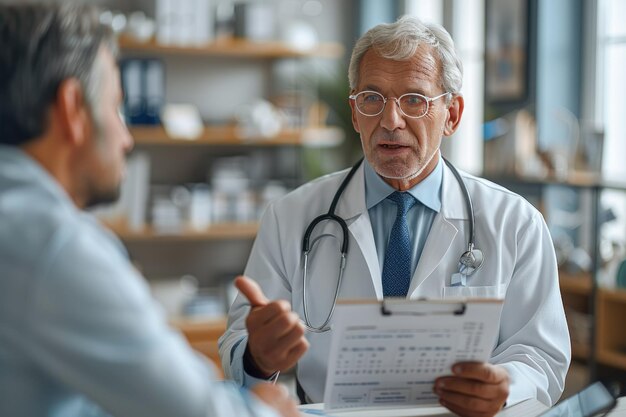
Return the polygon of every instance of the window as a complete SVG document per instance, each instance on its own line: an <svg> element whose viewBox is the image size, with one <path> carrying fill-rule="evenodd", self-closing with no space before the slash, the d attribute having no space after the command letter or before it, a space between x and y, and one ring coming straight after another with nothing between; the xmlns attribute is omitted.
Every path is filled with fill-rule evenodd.
<svg viewBox="0 0 626 417"><path fill-rule="evenodd" d="M442 144L442 151L455 165L464 170L478 174L482 172L483 164L483 123L484 81L483 77L484 65L484 0L455 0L451 2L440 0L405 0L404 10L406 14L413 15L426 21L442 24L450 33L463 63L464 75L462 91L465 101L465 108L461 125L455 134L455 138L445 139Z"/></svg>
<svg viewBox="0 0 626 417"><path fill-rule="evenodd" d="M596 119L603 128L605 134L602 164L602 173L606 179L621 181L626 181L626 125L623 120L626 110L626 57L626 27L623 23L624 16L626 16L626 3L622 0L598 0L597 69L596 91L600 94L596 99Z"/></svg>

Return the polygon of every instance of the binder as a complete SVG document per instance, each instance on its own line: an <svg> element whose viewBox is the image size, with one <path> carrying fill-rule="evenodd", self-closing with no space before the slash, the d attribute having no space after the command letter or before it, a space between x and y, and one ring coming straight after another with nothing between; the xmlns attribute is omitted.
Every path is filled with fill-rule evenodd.
<svg viewBox="0 0 626 417"><path fill-rule="evenodd" d="M409 407L438 403L437 398L433 391L433 385L436 378L451 374L451 368L455 363L465 361L488 361L497 339L502 299L473 299L419 300L398 299L338 301L333 322L324 399L324 409Z"/></svg>
<svg viewBox="0 0 626 417"><path fill-rule="evenodd" d="M156 125L160 124L160 112L165 100L165 80L163 63L160 59L146 58L126 58L120 63L122 87L124 92L124 109L126 121L129 125Z"/></svg>

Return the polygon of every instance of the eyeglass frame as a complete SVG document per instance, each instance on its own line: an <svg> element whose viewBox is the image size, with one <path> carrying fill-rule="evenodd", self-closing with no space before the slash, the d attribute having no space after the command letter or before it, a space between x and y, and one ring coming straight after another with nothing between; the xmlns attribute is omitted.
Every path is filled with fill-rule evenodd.
<svg viewBox="0 0 626 417"><path fill-rule="evenodd" d="M398 97L386 97L382 94L376 91L372 90L364 90L355 94L351 94L348 98L355 101L355 106L358 112L363 115L367 117L374 117L382 114L385 108L388 101L392 99L396 102L398 108L403 116L413 119L418 119L423 117L428 114L430 107L430 103L444 96L451 95L453 94L450 92L445 92L437 96L433 97L429 97L422 94L416 93L407 93L402 95ZM372 114L365 114L359 107L356 103L356 99L359 95L365 93L373 93L378 95L383 98L383 104L382 108L378 113ZM419 116L411 116L405 113L402 108L400 104L400 100L404 97L409 96L418 96L424 99L426 103L426 109L423 115Z"/></svg>

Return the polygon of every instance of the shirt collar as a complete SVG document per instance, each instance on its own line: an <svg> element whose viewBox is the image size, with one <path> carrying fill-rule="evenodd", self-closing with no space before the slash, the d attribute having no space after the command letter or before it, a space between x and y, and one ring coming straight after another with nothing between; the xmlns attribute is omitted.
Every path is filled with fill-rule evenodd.
<svg viewBox="0 0 626 417"><path fill-rule="evenodd" d="M0 173L1 177L22 183L35 184L39 187L45 189L63 201L69 206L75 208L74 204L66 191L51 175L48 171L19 147L10 145L0 145Z"/></svg>
<svg viewBox="0 0 626 417"><path fill-rule="evenodd" d="M421 203L427 207L438 213L441 209L441 193L443 173L443 162L440 156L438 162L433 171L423 180L407 191ZM368 210L381 202L396 190L384 181L374 170L365 158L364 163L365 188L366 204Z"/></svg>

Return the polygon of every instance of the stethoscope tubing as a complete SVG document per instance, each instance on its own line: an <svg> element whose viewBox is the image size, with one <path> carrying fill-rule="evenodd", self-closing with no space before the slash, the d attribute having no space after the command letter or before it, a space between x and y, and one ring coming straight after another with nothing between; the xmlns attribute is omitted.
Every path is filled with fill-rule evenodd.
<svg viewBox="0 0 626 417"><path fill-rule="evenodd" d="M308 331L315 333L322 333L331 329L327 326L331 319L335 308L345 268L349 241L349 233L346 221L334 213L339 199L351 179L363 161L362 157L351 169L340 185L332 200L328 213L316 217L308 226L303 237L302 249L303 257L303 301L304 323ZM314 326L309 319L306 292L308 264L308 257L310 250L310 238L314 228L320 223L326 220L335 222L342 228L341 256L338 276L332 305L328 315L322 325L318 326Z"/></svg>
<svg viewBox="0 0 626 417"><path fill-rule="evenodd" d="M314 333L323 333L330 330L329 324L334 312L343 278L346 263L349 240L349 233L347 225L344 219L334 213L340 197L350 181L363 161L362 157L351 169L340 185L335 194L332 201L328 212L317 217L309 224L305 231L302 242L303 268L302 278L303 286L303 300L304 324L307 330ZM331 308L324 322L319 326L314 326L309 318L306 293L309 256L311 245L310 238L315 227L323 221L334 221L342 228L341 256L338 276L332 304ZM463 253L462 258L467 253L473 253L475 249L475 221L474 210L472 200L464 181L456 168L446 159L441 157L452 172L461 188L466 205L469 218L468 251ZM474 269L478 269L481 265L479 265Z"/></svg>

